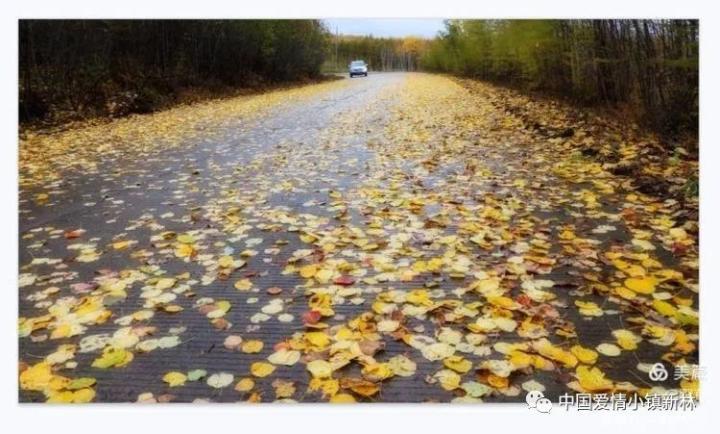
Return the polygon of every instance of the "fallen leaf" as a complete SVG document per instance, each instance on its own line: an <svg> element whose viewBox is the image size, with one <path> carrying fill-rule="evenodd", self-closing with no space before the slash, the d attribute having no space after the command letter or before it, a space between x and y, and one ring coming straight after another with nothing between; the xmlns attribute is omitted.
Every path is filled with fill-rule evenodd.
<svg viewBox="0 0 720 434"><path fill-rule="evenodd" d="M266 377L271 374L275 371L275 366L269 363L263 362L255 362L250 366L250 371L253 376L260 378Z"/></svg>
<svg viewBox="0 0 720 434"><path fill-rule="evenodd" d="M291 366L298 362L300 358L300 351L288 350L283 348L267 357L269 362L276 365L280 365Z"/></svg>
<svg viewBox="0 0 720 434"><path fill-rule="evenodd" d="M333 370L331 365L327 361L318 359L309 362L306 366L307 370L311 373L313 377L318 378L327 378L331 376Z"/></svg>
<svg viewBox="0 0 720 434"><path fill-rule="evenodd" d="M231 384L234 380L234 376L232 374L224 372L214 374L210 375L205 382L211 387L216 388L222 388L226 387Z"/></svg>
<svg viewBox="0 0 720 434"><path fill-rule="evenodd" d="M187 376L185 374L175 371L166 373L163 377L163 381L167 383L171 387L176 387L183 386L187 380Z"/></svg>

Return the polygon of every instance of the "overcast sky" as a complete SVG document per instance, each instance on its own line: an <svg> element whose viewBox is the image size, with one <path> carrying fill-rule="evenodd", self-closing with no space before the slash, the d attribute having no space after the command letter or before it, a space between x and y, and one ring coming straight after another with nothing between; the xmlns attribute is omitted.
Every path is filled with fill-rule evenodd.
<svg viewBox="0 0 720 434"><path fill-rule="evenodd" d="M347 19L324 19L330 31L335 33L336 26L340 34L357 35L371 35L379 37L391 37L418 36L428 38L434 37L438 32L444 28L442 19L359 19L349 18Z"/></svg>

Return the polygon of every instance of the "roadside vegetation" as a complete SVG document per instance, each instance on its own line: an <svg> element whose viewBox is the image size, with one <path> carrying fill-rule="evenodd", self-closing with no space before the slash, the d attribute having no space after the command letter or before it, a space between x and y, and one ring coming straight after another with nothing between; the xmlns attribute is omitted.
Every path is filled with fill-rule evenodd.
<svg viewBox="0 0 720 434"><path fill-rule="evenodd" d="M327 51L328 35L320 20L20 20L19 94L19 115L21 122L40 122L54 124L97 116L123 116L128 114L149 112L178 103L231 94L243 89L258 89L293 82L315 80L320 77L320 69Z"/></svg>
<svg viewBox="0 0 720 434"><path fill-rule="evenodd" d="M451 20L446 23L446 30L434 40L422 57L421 67L431 71L444 72L506 85L525 91L534 91L567 98L576 103L617 109L626 120L631 119L667 137L688 139L696 145L698 124L698 39L699 25L697 20Z"/></svg>

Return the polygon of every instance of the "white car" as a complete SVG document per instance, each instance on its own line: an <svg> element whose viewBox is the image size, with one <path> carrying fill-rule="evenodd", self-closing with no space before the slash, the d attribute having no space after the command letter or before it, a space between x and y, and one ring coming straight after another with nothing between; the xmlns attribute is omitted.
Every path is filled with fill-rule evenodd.
<svg viewBox="0 0 720 434"><path fill-rule="evenodd" d="M349 74L351 78L357 75L368 76L368 71L367 64L362 60L355 60L350 63L349 68Z"/></svg>

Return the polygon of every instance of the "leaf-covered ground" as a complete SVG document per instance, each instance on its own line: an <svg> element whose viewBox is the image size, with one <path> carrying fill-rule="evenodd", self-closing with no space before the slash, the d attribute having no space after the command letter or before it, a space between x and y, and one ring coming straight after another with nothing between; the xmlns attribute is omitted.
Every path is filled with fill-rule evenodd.
<svg viewBox="0 0 720 434"><path fill-rule="evenodd" d="M421 74L377 74L364 79L347 80L181 108L53 134L25 134L20 141L20 400L45 402L232 402L236 401L387 402L516 402L537 388L553 399L566 392L644 394L651 388L697 390L697 380L650 382L647 371L660 360L668 366L698 363L697 202L649 195L631 172L614 170L620 165L660 175L676 184L698 171L694 162L655 160L643 141L610 143L602 123L573 121L569 134L565 112L483 84Z"/></svg>

